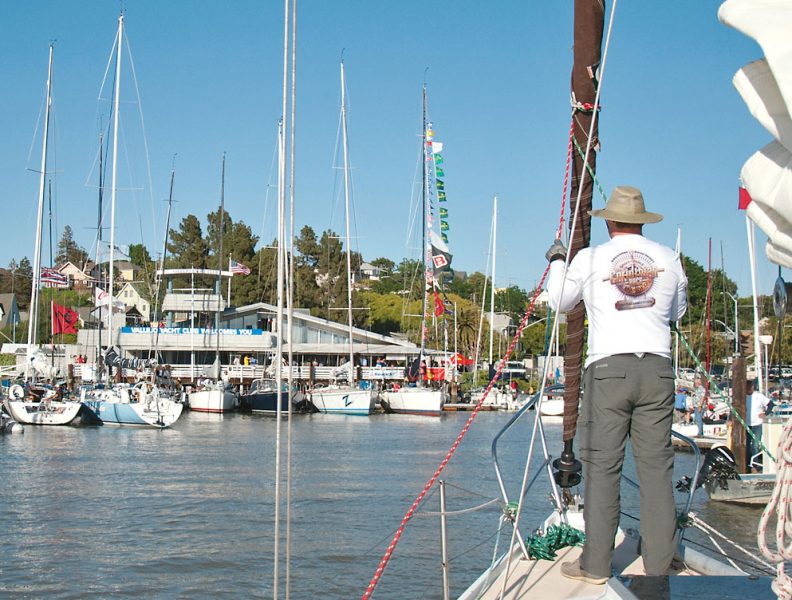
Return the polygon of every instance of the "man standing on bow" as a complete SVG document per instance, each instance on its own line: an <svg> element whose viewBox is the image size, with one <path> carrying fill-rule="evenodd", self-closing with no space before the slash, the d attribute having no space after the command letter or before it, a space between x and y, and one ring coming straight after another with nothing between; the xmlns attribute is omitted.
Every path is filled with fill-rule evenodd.
<svg viewBox="0 0 792 600"><path fill-rule="evenodd" d="M604 209L589 211L592 216L604 218L611 240L601 245L580 250L565 271L566 247L557 239L545 255L551 264L547 287L551 307L565 313L583 299L588 317L588 348L583 384L585 392L578 424L581 458L584 466L586 541L579 561L563 563L561 570L566 577L603 585L611 575L611 562L620 513L620 479L627 440L630 436L640 487L642 554L646 575L665 575L673 557L676 520L672 486L673 454L671 434L674 406L674 375L672 367L670 322L679 320L685 313L687 281L676 251L643 237L642 225L660 221L663 216L646 211L641 192L632 186L616 186Z"/></svg>

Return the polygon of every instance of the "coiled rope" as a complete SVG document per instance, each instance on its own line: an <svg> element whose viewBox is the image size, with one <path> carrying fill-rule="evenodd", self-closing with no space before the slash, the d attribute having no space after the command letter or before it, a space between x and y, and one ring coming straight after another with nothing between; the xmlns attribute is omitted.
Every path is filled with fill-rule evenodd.
<svg viewBox="0 0 792 600"><path fill-rule="evenodd" d="M776 577L772 584L772 589L780 600L792 600L792 580L785 572L784 561L792 560L792 520L790 516L792 509L792 419L788 419L784 427L777 449L777 468L776 481L772 496L761 516L757 536L758 546L763 556L769 561L776 564ZM766 540L769 521L774 514L776 518L776 551L771 551Z"/></svg>

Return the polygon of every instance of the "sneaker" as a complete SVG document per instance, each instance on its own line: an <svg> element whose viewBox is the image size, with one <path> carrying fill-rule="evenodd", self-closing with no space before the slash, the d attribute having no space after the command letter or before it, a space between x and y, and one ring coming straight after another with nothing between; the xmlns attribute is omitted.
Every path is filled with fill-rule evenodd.
<svg viewBox="0 0 792 600"><path fill-rule="evenodd" d="M578 560L571 562L564 562L561 566L561 571L562 575L568 578L582 581L586 583L597 585L605 584L609 578L604 576L599 576L593 575L583 570Z"/></svg>

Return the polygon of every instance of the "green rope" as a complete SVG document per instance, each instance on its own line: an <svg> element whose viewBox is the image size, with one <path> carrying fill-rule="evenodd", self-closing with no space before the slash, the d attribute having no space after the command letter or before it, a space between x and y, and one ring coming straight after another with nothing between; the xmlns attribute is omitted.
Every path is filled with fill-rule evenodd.
<svg viewBox="0 0 792 600"><path fill-rule="evenodd" d="M526 541L526 545L528 552L530 558L536 560L554 560L557 556L556 551L571 546L582 546L585 541L585 534L581 531L567 524L563 523L559 525L551 525L544 534L538 533L528 537Z"/></svg>
<svg viewBox="0 0 792 600"><path fill-rule="evenodd" d="M607 202L607 197L602 187L601 186L597 177L590 165L586 162L586 167L590 177L596 186L599 192L603 199ZM583 159L585 158L585 154L575 138L573 136L573 141L579 155Z"/></svg>
<svg viewBox="0 0 792 600"><path fill-rule="evenodd" d="M744 420L733 408L732 401L725 395L716 393L715 397L724 401L729 408L732 416L742 425L746 432L761 449L764 452L775 462L777 461L773 455L756 436ZM677 333L694 362L698 370L702 372L709 382L711 387L718 390L717 385L704 368L685 337L677 327L676 324L672 324L672 330Z"/></svg>

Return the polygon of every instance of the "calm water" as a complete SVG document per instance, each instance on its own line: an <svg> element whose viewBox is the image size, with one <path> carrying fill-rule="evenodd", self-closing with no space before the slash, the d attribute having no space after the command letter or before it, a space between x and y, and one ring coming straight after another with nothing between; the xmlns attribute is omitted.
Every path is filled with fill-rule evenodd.
<svg viewBox="0 0 792 600"><path fill-rule="evenodd" d="M27 427L24 434L0 436L0 593L32 598L141 597L217 598L272 597L273 565L275 420L261 417L191 414L187 414L170 430L76 427L54 428ZM401 518L456 437L468 415L449 413L438 419L380 414L367 418L320 415L295 416L293 425L291 598L360 598ZM425 502L421 513L411 521L375 593L375 599L442 598L438 517L424 513L439 510L436 493ZM489 452L492 437L510 417L502 413L480 413L443 477L448 483L448 510L472 507L498 494ZM500 510L496 506L449 519L452 594L458 595L490 564ZM732 538L754 548L759 510L708 505L702 492L695 512ZM513 493L519 488L533 416L507 435L498 449ZM538 524L551 508L544 479L529 497L527 519ZM551 453L560 453L560 424L548 424ZM624 487L624 512L637 516L635 492ZM679 475L686 474L692 458L678 453Z"/></svg>

